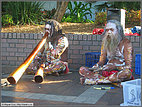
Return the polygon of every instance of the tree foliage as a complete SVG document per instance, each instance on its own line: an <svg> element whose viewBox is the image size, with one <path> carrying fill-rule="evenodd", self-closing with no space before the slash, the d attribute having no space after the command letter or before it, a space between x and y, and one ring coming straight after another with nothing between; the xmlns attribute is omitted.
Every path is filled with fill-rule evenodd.
<svg viewBox="0 0 142 107"><path fill-rule="evenodd" d="M96 10L100 11L104 11L108 8L111 8L124 9L128 11L133 10L137 11L135 10L140 10L140 1L133 2L129 1L125 2L121 1L117 2L119 1L115 2L106 2L108 1L104 2L103 4L97 5L95 7Z"/></svg>
<svg viewBox="0 0 142 107"><path fill-rule="evenodd" d="M41 10L43 8L43 4L45 3L37 2L2 2L2 16L12 16L13 23L17 25L18 24L38 24L40 23L42 19L42 15ZM6 17L1 17L4 18ZM2 21L4 20L3 18Z"/></svg>
<svg viewBox="0 0 142 107"><path fill-rule="evenodd" d="M84 4L81 2L74 1L73 3L69 2L68 5L66 12L67 11L63 17L62 21L67 22L76 22L74 23L79 22L85 22L89 21L87 18L88 13L92 18L92 13L91 9L92 7L91 3L86 3ZM74 4L74 8L73 6Z"/></svg>

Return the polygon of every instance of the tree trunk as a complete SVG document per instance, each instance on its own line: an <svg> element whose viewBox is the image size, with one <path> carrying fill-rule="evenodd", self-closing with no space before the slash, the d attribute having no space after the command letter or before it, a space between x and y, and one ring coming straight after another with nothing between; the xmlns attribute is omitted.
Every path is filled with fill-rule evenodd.
<svg viewBox="0 0 142 107"><path fill-rule="evenodd" d="M63 1L61 2L57 2L57 8L53 18L54 19L59 22L61 22L63 16L65 12L68 5L68 1Z"/></svg>

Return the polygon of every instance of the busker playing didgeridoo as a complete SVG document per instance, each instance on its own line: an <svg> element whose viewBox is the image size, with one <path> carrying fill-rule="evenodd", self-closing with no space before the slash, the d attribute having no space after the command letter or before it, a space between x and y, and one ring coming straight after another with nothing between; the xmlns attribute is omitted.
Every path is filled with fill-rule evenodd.
<svg viewBox="0 0 142 107"><path fill-rule="evenodd" d="M51 21L46 22L45 27L45 33L48 32L49 34L47 40L45 44L42 48L38 54L34 59L28 68L27 71L28 74L33 73L34 73L38 70L42 63L43 65L44 63L44 74L52 74L58 76L61 74L65 74L69 72L68 64L67 60L67 56L68 46L69 45L68 40L62 33L62 29L61 24L54 20L49 20ZM44 53L45 51L45 55Z"/></svg>

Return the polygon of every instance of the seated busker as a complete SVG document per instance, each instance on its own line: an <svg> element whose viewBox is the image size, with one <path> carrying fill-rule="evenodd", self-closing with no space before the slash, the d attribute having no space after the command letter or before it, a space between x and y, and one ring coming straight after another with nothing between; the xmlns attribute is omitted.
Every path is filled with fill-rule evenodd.
<svg viewBox="0 0 142 107"><path fill-rule="evenodd" d="M133 79L131 67L132 57L132 45L130 41L126 38L124 36L123 29L120 23L121 22L119 22L115 20L108 20L106 26L104 29L104 31L102 35L103 37L101 49L101 53L100 57L99 62L91 68L81 66L79 70L79 74L84 77L81 77L80 80L81 84L96 84L107 83L111 83L120 82L128 80ZM107 64L104 63L106 63L106 59L108 60Z"/></svg>
<svg viewBox="0 0 142 107"><path fill-rule="evenodd" d="M59 76L61 74L65 74L69 72L68 64L67 60L68 50L68 44L69 46L68 40L62 33L62 29L61 24L54 20L51 20L47 22L45 24L45 34L47 31L49 35L48 36L47 40L45 44L37 55L32 62L28 68L27 71L28 74L35 74L37 70L38 70L41 65L41 63L44 68L44 74L53 74L57 76Z"/></svg>

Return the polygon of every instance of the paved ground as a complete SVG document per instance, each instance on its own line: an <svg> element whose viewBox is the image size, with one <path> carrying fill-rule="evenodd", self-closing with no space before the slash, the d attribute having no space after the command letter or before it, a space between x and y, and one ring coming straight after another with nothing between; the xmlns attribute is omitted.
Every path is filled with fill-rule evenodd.
<svg viewBox="0 0 142 107"><path fill-rule="evenodd" d="M46 76L46 77L42 83L35 83L33 80L33 75L28 75L24 74L21 79L20 79L16 85L10 85L6 87L2 87L1 94L2 103L33 103L35 107L36 106L59 106L57 105L64 106L90 106L104 106L109 105L107 106L114 105L119 106L122 102L123 104L123 89L115 86L114 85L115 89L107 90L96 90L92 87L97 87L108 86L106 87L114 86L109 84L101 85L82 85L79 83L79 79L80 77L78 73L79 72L72 72L71 74L63 75L58 77L49 75L50 76ZM2 82L6 81L6 77L7 78L9 74L7 75L2 75ZM135 78L140 78L139 76L135 76Z"/></svg>

